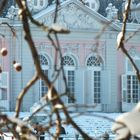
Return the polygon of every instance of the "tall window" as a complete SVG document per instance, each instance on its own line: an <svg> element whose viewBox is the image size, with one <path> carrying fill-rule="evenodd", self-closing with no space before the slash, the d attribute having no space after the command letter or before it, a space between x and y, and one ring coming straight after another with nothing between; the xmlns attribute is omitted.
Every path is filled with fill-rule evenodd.
<svg viewBox="0 0 140 140"><path fill-rule="evenodd" d="M65 70L65 72L67 80L68 91L69 93L68 99L68 103L73 103L74 102L73 97L74 99L75 89L75 73L74 68L75 70L75 64L73 58L69 56L64 56L62 60L62 65L64 66Z"/></svg>
<svg viewBox="0 0 140 140"><path fill-rule="evenodd" d="M139 83L137 78L136 75L127 75L127 94L126 99L127 103L132 103L130 102L134 103L137 103L138 102L139 92Z"/></svg>
<svg viewBox="0 0 140 140"><path fill-rule="evenodd" d="M139 98L140 94L140 87L139 82L136 75L123 75L122 78L122 88L123 102L130 103L138 103L140 96Z"/></svg>
<svg viewBox="0 0 140 140"><path fill-rule="evenodd" d="M47 58L43 55L39 55L39 57L41 65L42 70L45 75L48 75L48 62ZM46 85L44 80L41 79L40 82L40 97L42 97L47 93L48 89L47 85Z"/></svg>
<svg viewBox="0 0 140 140"><path fill-rule="evenodd" d="M100 71L94 71L94 103L100 103L101 102L100 95L101 90L100 92L101 88L100 90L101 87L101 83L100 85L101 81L100 79L101 75Z"/></svg>
<svg viewBox="0 0 140 140"><path fill-rule="evenodd" d="M137 103L140 97L139 98L140 94L140 84L137 78L137 76L136 76L131 64L127 58L126 61L126 72L123 76L122 81L122 92L123 102L130 103ZM140 58L136 56L134 57L133 58L133 59L138 68L140 68Z"/></svg>
<svg viewBox="0 0 140 140"><path fill-rule="evenodd" d="M101 102L101 72L102 60L100 56L93 56L95 55L91 56L87 59L87 65L93 72L92 71L93 81L93 99L94 103L100 104Z"/></svg>

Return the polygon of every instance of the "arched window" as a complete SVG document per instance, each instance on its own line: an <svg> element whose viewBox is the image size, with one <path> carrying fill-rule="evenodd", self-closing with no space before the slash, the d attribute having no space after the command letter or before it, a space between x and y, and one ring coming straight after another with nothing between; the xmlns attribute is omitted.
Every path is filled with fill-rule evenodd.
<svg viewBox="0 0 140 140"><path fill-rule="evenodd" d="M65 66L74 66L74 60L69 56L64 56L62 59L62 64Z"/></svg>
<svg viewBox="0 0 140 140"><path fill-rule="evenodd" d="M88 58L87 62L87 66L101 66L101 60L100 56L92 56Z"/></svg>
<svg viewBox="0 0 140 140"><path fill-rule="evenodd" d="M48 65L48 61L44 55L39 55L39 57L41 65L46 65L47 66Z"/></svg>
<svg viewBox="0 0 140 140"><path fill-rule="evenodd" d="M43 73L48 76L48 66L49 64L46 56L44 55L39 55L40 62ZM40 82L40 97L42 97L47 93L48 89L47 85L46 85L44 80L41 79Z"/></svg>
<svg viewBox="0 0 140 140"><path fill-rule="evenodd" d="M68 103L72 103L75 101L73 99L75 95L75 63L74 59L70 56L64 56L62 59L62 64L64 67L67 80L68 90L70 96L68 96Z"/></svg>
<svg viewBox="0 0 140 140"><path fill-rule="evenodd" d="M92 90L93 95L93 99L94 103L100 104L101 102L101 74L102 62L102 58L99 56L97 55L93 55L88 58L86 63L87 67L91 69L92 73L91 77L92 75L93 77L92 76L93 81L93 92Z"/></svg>

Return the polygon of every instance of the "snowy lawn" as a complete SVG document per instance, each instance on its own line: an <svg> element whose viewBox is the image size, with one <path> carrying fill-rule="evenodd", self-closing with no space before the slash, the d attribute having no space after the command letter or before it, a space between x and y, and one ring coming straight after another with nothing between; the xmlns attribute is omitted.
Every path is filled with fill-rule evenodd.
<svg viewBox="0 0 140 140"><path fill-rule="evenodd" d="M83 130L91 136L93 137L97 137L102 135L103 133L108 132L110 136L111 134L112 136L111 126L112 128L113 121L116 117L120 115L120 113L98 113L94 112L96 113L87 113L83 115L77 115L76 113L72 113L69 115L74 116L74 120L82 129ZM76 132L75 131L71 125L68 126L64 125L63 125L66 131L66 137L75 137ZM20 114L20 118L23 118L28 116L31 114L28 112L21 112ZM9 133L4 133L7 135L4 140L11 140L11 134ZM9 116L13 116L14 114L14 112L4 112ZM43 120L45 121L41 122L41 123L45 124L46 123L47 125L47 121ZM54 129L51 130L54 131ZM62 116L63 118L63 115Z"/></svg>

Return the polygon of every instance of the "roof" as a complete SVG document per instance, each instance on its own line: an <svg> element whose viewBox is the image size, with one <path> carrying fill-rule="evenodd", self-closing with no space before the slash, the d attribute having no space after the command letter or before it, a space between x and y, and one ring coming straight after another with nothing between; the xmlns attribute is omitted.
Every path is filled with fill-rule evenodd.
<svg viewBox="0 0 140 140"><path fill-rule="evenodd" d="M61 3L58 13L58 20L62 25L65 21L66 24L71 24L69 23L73 21L73 23L70 23L73 25L69 28L74 28L75 24L73 24L74 23L78 24L79 20L81 20L81 23L79 23L79 26L77 25L79 27L84 26L83 23L86 22L84 23L89 24L84 27L82 28L88 29L86 28L92 29L94 24L96 27L98 23L99 24L102 24L104 26L106 24L108 24L112 31L113 30L120 30L120 26L119 26L115 23L110 22L108 19L97 12L92 10L88 7L84 5L78 0L68 0ZM53 18L55 10L55 5L52 5L47 8L41 11L35 15L34 14L34 18L43 22L47 24L48 26L48 22L51 22L46 20L52 20L51 23L53 23L53 20L49 18ZM71 7L71 11L67 12ZM73 10L77 10L78 11L73 11ZM84 15L84 17L81 16ZM88 19L88 20L86 19L87 17ZM65 11L63 10L66 9ZM64 19L61 18L66 18ZM75 17L75 22L74 20ZM66 19L67 19L68 20L64 20ZM86 23L89 22L91 23ZM73 12L73 16L72 14Z"/></svg>

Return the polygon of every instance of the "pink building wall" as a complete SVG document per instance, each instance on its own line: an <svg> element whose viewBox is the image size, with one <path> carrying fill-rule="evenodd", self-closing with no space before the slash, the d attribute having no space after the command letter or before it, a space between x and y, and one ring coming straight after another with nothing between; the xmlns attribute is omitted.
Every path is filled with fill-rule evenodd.
<svg viewBox="0 0 140 140"><path fill-rule="evenodd" d="M121 50L120 48L117 53L117 77L118 81L117 79L118 87L118 96L120 103L122 100L122 94L121 91L122 93L121 89L122 87L121 83L122 85L121 76L122 74L126 74L126 56L125 55ZM128 43L130 44L126 44L125 47L130 54L129 50L133 48L137 51L135 52L139 52L140 54L140 48L139 44L133 43Z"/></svg>

